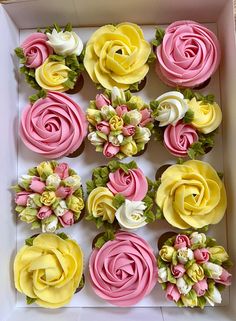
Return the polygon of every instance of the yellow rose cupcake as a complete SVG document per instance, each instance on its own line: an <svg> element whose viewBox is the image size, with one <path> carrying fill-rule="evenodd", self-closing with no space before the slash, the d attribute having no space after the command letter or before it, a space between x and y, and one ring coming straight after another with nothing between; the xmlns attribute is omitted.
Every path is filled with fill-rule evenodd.
<svg viewBox="0 0 236 321"><path fill-rule="evenodd" d="M146 75L149 69L147 62L151 51L151 46L144 38L141 28L137 25L132 23L125 22L117 25L106 25L96 30L89 40L86 47L84 61L84 65L92 81L107 89L111 89L115 86L126 91L133 84L141 81Z"/></svg>
<svg viewBox="0 0 236 321"><path fill-rule="evenodd" d="M82 280L83 268L83 253L80 247L75 241L68 238L64 233L60 236L58 235L44 233L26 240L26 245L19 250L15 258L14 265L14 280L16 289L20 292L26 295L28 305L29 304L34 302L40 306L46 308L59 308L69 303L76 290L79 286Z"/></svg>
<svg viewBox="0 0 236 321"><path fill-rule="evenodd" d="M172 165L162 174L160 185L156 193L156 203L161 209L166 220L173 226L181 229L194 228L201 228L207 225L219 223L225 213L227 202L225 187L214 168L209 164L201 161L191 160L179 165Z"/></svg>

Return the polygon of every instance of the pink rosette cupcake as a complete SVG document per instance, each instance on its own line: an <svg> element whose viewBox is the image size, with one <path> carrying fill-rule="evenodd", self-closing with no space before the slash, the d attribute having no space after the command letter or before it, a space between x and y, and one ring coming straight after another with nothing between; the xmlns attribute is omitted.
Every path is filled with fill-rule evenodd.
<svg viewBox="0 0 236 321"><path fill-rule="evenodd" d="M156 218L156 214L153 205L152 195L154 186L152 181L147 179L142 171L135 162L123 163L115 161L111 161L105 166L98 167L93 170L92 180L86 182L87 186L87 192L88 196L87 201L87 214L86 219L95 222L97 228L103 227L117 229L121 228L129 230L139 229L149 223L153 222Z"/></svg>
<svg viewBox="0 0 236 321"><path fill-rule="evenodd" d="M58 229L68 227L80 220L83 216L84 203L81 179L79 175L65 163L58 163L54 161L41 162L37 167L31 168L26 175L22 175L18 180L18 184L12 187L16 191L15 199L16 207L15 209L20 219L25 222L31 225L31 229L41 228L42 232L54 232Z"/></svg>
<svg viewBox="0 0 236 321"><path fill-rule="evenodd" d="M99 297L113 305L124 307L128 307L136 304L151 292L155 285L157 280L157 272L156 259L152 249L148 243L143 239L135 234L121 231L120 231L115 234L115 238L107 242L100 248L95 248L92 253L89 262L89 269L92 288Z"/></svg>
<svg viewBox="0 0 236 321"><path fill-rule="evenodd" d="M223 247L218 245L215 239L207 236L203 233L195 232L188 232L180 234L172 233L174 235L166 239L165 234L160 237L164 240L160 246L157 260L158 270L158 281L162 286L166 294L166 299L174 302L178 307L199 307L202 309L209 303L212 307L216 304L220 304L222 300L221 293L224 288L230 286L232 276L228 270L232 264L227 253ZM170 234L168 231L166 234Z"/></svg>
<svg viewBox="0 0 236 321"><path fill-rule="evenodd" d="M218 40L215 34L207 28L200 24L193 21L184 20L182 21L176 21L168 26L165 31L157 31L156 35L157 39L153 43L157 45L156 50L157 61L156 66L156 71L163 82L172 87L192 88L200 85L207 81L215 72L219 66L221 54L220 45Z"/></svg>
<svg viewBox="0 0 236 321"><path fill-rule="evenodd" d="M80 147L87 133L87 124L85 115L80 106L65 94L56 92L49 92L45 98L41 98L34 103L26 106L22 113L20 127L20 136L25 145L31 150L49 159L54 159L70 155Z"/></svg>

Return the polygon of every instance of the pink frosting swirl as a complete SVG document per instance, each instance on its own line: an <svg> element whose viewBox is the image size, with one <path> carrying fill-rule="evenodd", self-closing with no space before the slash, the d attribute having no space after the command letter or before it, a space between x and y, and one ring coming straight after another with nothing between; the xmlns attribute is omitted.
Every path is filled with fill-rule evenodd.
<svg viewBox="0 0 236 321"><path fill-rule="evenodd" d="M156 72L166 84L171 86L194 87L206 81L215 72L219 65L221 53L219 41L213 32L200 24L193 21L177 21L168 26L165 32L162 44L156 48L156 53L157 57Z"/></svg>
<svg viewBox="0 0 236 321"><path fill-rule="evenodd" d="M119 169L114 172L109 174L109 181L107 184L107 186L112 193L115 194L121 194L126 198L131 201L141 201L146 196L148 189L148 185L147 180L144 174L141 169L137 168L138 169L132 169L127 173L126 174L124 170L120 169Z"/></svg>
<svg viewBox="0 0 236 321"><path fill-rule="evenodd" d="M49 55L53 54L53 49L47 44L48 38L45 34L39 32L35 33L34 33L27 37L21 45L21 47L23 50L24 54L27 59L26 64L27 67L32 68L36 68L42 65L44 61L48 58Z"/></svg>
<svg viewBox="0 0 236 321"><path fill-rule="evenodd" d="M169 150L172 155L179 157L183 157L187 156L187 152L190 145L197 141L198 141L198 135L196 131L191 125L187 124L185 124L180 121L175 126L169 125L166 128L164 134L164 141L165 147Z"/></svg>
<svg viewBox="0 0 236 321"><path fill-rule="evenodd" d="M149 294L155 285L157 280L157 271L156 260L153 251L148 243L136 234L121 231L116 234L114 240L106 242L101 249L94 249L89 260L89 268L92 286L95 293L101 298L114 305L124 307L131 306L137 303L145 296Z"/></svg>
<svg viewBox="0 0 236 321"><path fill-rule="evenodd" d="M41 98L32 105L27 105L22 114L20 128L20 137L26 146L33 151L40 154L49 159L58 158L72 153L79 148L87 133L87 124L84 112L81 110L80 106L66 95L58 92L49 92L46 98Z"/></svg>

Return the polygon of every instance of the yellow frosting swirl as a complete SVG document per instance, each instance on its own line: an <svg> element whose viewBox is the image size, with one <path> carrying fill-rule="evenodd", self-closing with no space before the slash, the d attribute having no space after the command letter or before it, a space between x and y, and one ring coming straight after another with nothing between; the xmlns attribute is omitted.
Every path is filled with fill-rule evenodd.
<svg viewBox="0 0 236 321"><path fill-rule="evenodd" d="M96 83L100 83L104 88L111 89L115 86L121 89L127 90L131 84L141 81L146 75L149 69L147 62L151 50L151 46L144 38L141 28L137 24L127 23L121 23L116 26L112 25L106 25L96 30L87 43L84 60L84 65L92 80Z"/></svg>
<svg viewBox="0 0 236 321"><path fill-rule="evenodd" d="M194 118L192 122L192 125L200 132L207 134L215 130L220 124L222 120L222 113L220 108L218 104L215 102L213 104L200 101L197 101L195 97L188 101L188 105L190 109L194 112Z"/></svg>
<svg viewBox="0 0 236 321"><path fill-rule="evenodd" d="M172 165L164 172L161 178L161 183L156 194L156 202L163 211L165 219L172 225L181 229L192 228L200 228L209 224L216 224L223 218L227 205L227 201L225 188L217 173L211 165L201 161L191 160L179 165Z"/></svg>
<svg viewBox="0 0 236 321"><path fill-rule="evenodd" d="M20 249L15 258L14 265L14 276L15 286L18 291L33 299L36 299L36 303L41 306L47 308L58 308L63 306L70 301L78 286L81 280L83 271L83 254L81 249L75 241L68 239L64 240L54 234L46 234L41 234L34 238L32 246L25 245Z"/></svg>
<svg viewBox="0 0 236 321"><path fill-rule="evenodd" d="M35 78L40 87L46 90L51 91L56 91L63 92L69 89L63 84L68 80L68 74L71 69L65 65L65 61L51 61L48 59L50 58L46 59L42 65L35 70Z"/></svg>
<svg viewBox="0 0 236 321"><path fill-rule="evenodd" d="M93 215L95 217L101 217L103 221L108 221L109 223L113 223L115 217L116 209L113 205L112 203L114 198L114 195L110 192L108 188L104 187L97 187L90 193L87 201L87 205L88 213Z"/></svg>

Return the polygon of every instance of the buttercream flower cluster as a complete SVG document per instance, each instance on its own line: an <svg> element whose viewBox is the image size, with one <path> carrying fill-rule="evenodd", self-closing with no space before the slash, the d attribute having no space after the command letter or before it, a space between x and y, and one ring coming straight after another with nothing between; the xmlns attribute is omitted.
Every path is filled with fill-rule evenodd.
<svg viewBox="0 0 236 321"><path fill-rule="evenodd" d="M111 227L118 229L119 227L130 230L142 227L152 220L155 220L155 216L152 211L153 205L153 200L149 195L152 191L153 186L150 181L148 181L141 169L133 161L127 164L115 161L111 161L106 166L102 166L94 169L92 179L92 180L86 182L88 195L87 202L87 210L88 214L86 219L95 222L98 228L102 226L111 229Z"/></svg>
<svg viewBox="0 0 236 321"><path fill-rule="evenodd" d="M210 95L204 96L198 93L195 93L190 90L185 90L183 93L176 91L167 92L156 98L150 105L153 111L153 116L155 120L154 130L157 138L164 143L164 145L171 154L177 157L186 157L195 158L203 155L211 149L214 145L214 135L222 120L222 113L220 107L214 100L214 96Z"/></svg>
<svg viewBox="0 0 236 321"><path fill-rule="evenodd" d="M166 241L160 249L157 261L158 267L158 281L162 286L166 293L166 298L174 302L179 306L204 308L206 304L214 305L220 303L222 299L220 293L223 289L231 284L231 275L227 269L231 264L229 257L224 248L216 243L215 239L208 237L203 233L195 232L191 233L184 233L173 236Z"/></svg>
<svg viewBox="0 0 236 321"><path fill-rule="evenodd" d="M79 36L72 30L72 27L69 23L63 30L56 24L51 27L47 28L44 33L40 31L29 35L18 48L15 49L15 53L20 59L20 61L24 66L20 68L20 71L25 74L26 80L32 87L38 90L53 91L63 92L73 88L78 77L83 68L82 56L83 44Z"/></svg>
<svg viewBox="0 0 236 321"><path fill-rule="evenodd" d="M144 149L146 143L150 140L151 132L153 125L153 120L151 116L151 110L148 105L144 103L140 97L131 95L130 92L124 92L116 87L113 87L111 91L106 91L106 93L97 95L95 100L90 101L90 105L87 111L87 119L89 123L89 131L88 138L92 144L96 147L96 151L103 152L103 155L108 158L116 157L120 159L135 155Z"/></svg>
<svg viewBox="0 0 236 321"><path fill-rule="evenodd" d="M13 187L16 192L15 199L16 207L15 209L20 219L21 220L31 225L31 229L41 228L42 232L54 232L58 229L70 226L78 221L82 213L84 206L83 192L81 184L81 179L73 169L69 168L68 164L64 163L58 163L54 161L42 162L36 167L29 169L27 175L23 175L19 178L18 185Z"/></svg>

